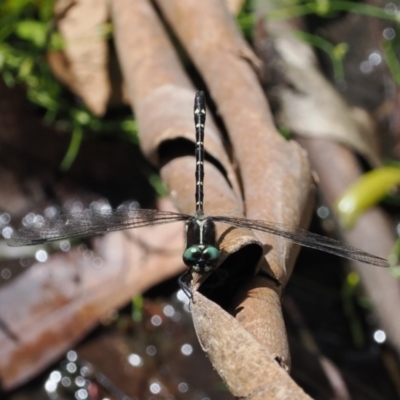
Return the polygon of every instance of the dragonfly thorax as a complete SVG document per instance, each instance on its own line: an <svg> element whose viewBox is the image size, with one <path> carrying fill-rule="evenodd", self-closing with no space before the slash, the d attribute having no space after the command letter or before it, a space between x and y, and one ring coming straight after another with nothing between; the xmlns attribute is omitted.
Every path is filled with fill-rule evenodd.
<svg viewBox="0 0 400 400"><path fill-rule="evenodd" d="M210 217L200 216L202 217L196 216L188 219L186 223L186 236L187 238L186 249L183 255L183 261L193 272L204 273L211 271L216 266L220 253L216 246L215 235L215 225Z"/></svg>

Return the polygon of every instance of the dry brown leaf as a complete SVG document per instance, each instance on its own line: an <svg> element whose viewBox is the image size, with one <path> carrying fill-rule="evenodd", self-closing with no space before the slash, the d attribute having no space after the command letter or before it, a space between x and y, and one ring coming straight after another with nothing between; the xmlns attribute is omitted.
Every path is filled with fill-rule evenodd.
<svg viewBox="0 0 400 400"><path fill-rule="evenodd" d="M254 55L239 33L231 17L219 2L205 1L200 4L194 1L184 1L166 2L158 1L159 6L208 85L214 100L227 128L237 158L244 189L246 217L295 225L306 224L313 204L310 200L311 188L311 175L304 153L296 144L284 141L277 133L255 73L251 66L256 64ZM279 321L281 310L279 300L273 303L273 312L266 314L261 301L256 309L253 303L235 303L235 308L241 310L240 320L246 320L249 328L272 354L282 361L283 366L287 368L289 362L285 336L282 332L283 323ZM262 242L271 246L267 251L266 263L260 264L265 274L274 276L284 286L289 276L298 248L283 239L264 234L255 234ZM263 299L263 289L261 284L259 295L254 288L252 296ZM280 293L281 288L275 287L276 292ZM241 299L247 299L245 294Z"/></svg>
<svg viewBox="0 0 400 400"><path fill-rule="evenodd" d="M108 0L76 0L73 5L58 22L58 28L65 43L64 54L65 58L55 58L55 53L52 57L52 63L55 74L66 83L81 97L92 112L97 115L104 114L110 95L110 86L108 74L108 52L107 43L104 33L104 25L108 18ZM65 1L61 0L55 3L55 10L64 9ZM65 65L67 65L72 75L65 74Z"/></svg>
<svg viewBox="0 0 400 400"><path fill-rule="evenodd" d="M141 137L141 144L146 155L154 162L159 161L159 147L163 143L181 138L194 142L193 114L193 104L194 92L160 23L154 11L146 1L131 2L124 0L113 2L113 11L116 24L116 41L131 99L136 111ZM165 164L161 172L179 209L186 213L192 213L194 209L194 159L184 166L177 164L176 160ZM209 173L206 179L206 211L211 214L235 211L239 216L242 209L241 201L233 194L225 179L219 179L220 173L213 174ZM239 186L232 167L224 150L220 137L210 115L206 121L207 135L205 142L206 150L220 163L237 193ZM207 185L212 185L218 193L212 189L207 191ZM221 210L221 203L225 206ZM234 200L227 202L229 198Z"/></svg>
<svg viewBox="0 0 400 400"><path fill-rule="evenodd" d="M264 97L254 72L248 63L257 65L258 61L239 33L228 12L215 2L159 2L159 6L207 82L230 134L240 166L245 191L247 216L262 219L294 224L306 223L311 208L309 197L311 192L310 173L304 154L296 144L285 142L276 132ZM113 1L113 16L116 28L116 42L124 75L138 120L145 152L153 160L157 160L159 145L169 139L180 137L189 138L193 131L188 91L191 87L154 12L146 1L130 2L126 0ZM255 323L256 330L264 330L265 334L258 334L259 338L266 341L264 345L273 347L271 351L287 368L288 356L286 339L282 329L279 294L273 304L273 315L278 317L278 321L263 312L262 308L254 315L246 303L242 308L241 318L246 319L246 313ZM175 160L166 163L162 170L162 176L167 183L180 210L184 212L193 212L193 162ZM287 241L264 235L258 235L274 249L268 253L268 263L262 264L268 273L275 276L284 285L288 277L298 249ZM223 189L221 196L213 189L206 189L206 211L210 214L231 211L225 199L233 196ZM226 157L214 151L206 133L206 148L225 169L226 175L232 180L231 168L225 161ZM206 185L218 187L218 174L214 177L209 171L206 175ZM240 306L229 301L233 293L226 299L233 308ZM268 333L269 329L275 330L274 336ZM247 275L254 268L249 265ZM305 213L303 209L308 206L310 210ZM275 287L276 293L280 293L280 288ZM220 247L224 248L225 237ZM233 188L237 187L233 180Z"/></svg>
<svg viewBox="0 0 400 400"><path fill-rule="evenodd" d="M200 4L193 0L187 1L179 0L174 2L158 2L159 6L204 78L227 128L237 159L244 188L246 216L250 218L296 225L306 223L307 215L303 208L310 207L311 175L304 152L293 142L286 142L277 132L256 75L251 66L255 64L256 58L239 32L232 18L221 2L204 1ZM293 245L284 239L257 233L263 243L269 243L273 250L268 253L267 260L274 275L283 284L289 275L296 251Z"/></svg>
<svg viewBox="0 0 400 400"><path fill-rule="evenodd" d="M237 15L240 11L245 3L245 1L243 0L225 0L225 3L227 8L232 15Z"/></svg>
<svg viewBox="0 0 400 400"><path fill-rule="evenodd" d="M194 297L192 305L194 323L202 348L210 358L215 368L227 384L228 388L235 397L248 400L269 399L311 399L290 378L289 376L273 358L269 351L245 329L238 321L217 305L198 293L194 293ZM220 334L221 330L224 334Z"/></svg>

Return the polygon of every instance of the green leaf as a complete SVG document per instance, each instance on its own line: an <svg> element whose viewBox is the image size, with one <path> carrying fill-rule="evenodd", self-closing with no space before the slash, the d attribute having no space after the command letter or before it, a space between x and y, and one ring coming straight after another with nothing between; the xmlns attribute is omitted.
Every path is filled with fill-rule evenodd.
<svg viewBox="0 0 400 400"><path fill-rule="evenodd" d="M72 133L71 141L69 147L65 156L61 163L60 168L63 171L67 171L75 160L79 151L82 140L83 134L81 127L75 127L75 128Z"/></svg>
<svg viewBox="0 0 400 400"><path fill-rule="evenodd" d="M47 24L38 21L32 20L24 20L17 23L15 28L15 32L18 37L25 40L29 41L36 46L40 48L44 47L46 39L47 28Z"/></svg>
<svg viewBox="0 0 400 400"><path fill-rule="evenodd" d="M9 16L10 15L15 16L19 16L31 2L31 0L5 0L1 2L0 14L3 15Z"/></svg>
<svg viewBox="0 0 400 400"><path fill-rule="evenodd" d="M335 203L335 208L339 216L340 221L345 228L349 228L354 224L361 213L373 206L386 197L391 189L400 183L400 168L392 167L383 167L369 172L365 174L346 190Z"/></svg>

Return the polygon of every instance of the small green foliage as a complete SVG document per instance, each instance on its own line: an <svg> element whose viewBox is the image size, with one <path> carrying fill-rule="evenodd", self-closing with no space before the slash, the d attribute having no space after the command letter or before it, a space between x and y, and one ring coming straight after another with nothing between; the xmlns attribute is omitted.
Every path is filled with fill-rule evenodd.
<svg viewBox="0 0 400 400"><path fill-rule="evenodd" d="M286 127L282 126L281 125L278 129L281 136L287 140L290 140L292 138L292 134L290 130Z"/></svg>
<svg viewBox="0 0 400 400"><path fill-rule="evenodd" d="M358 293L359 291L360 278L358 274L354 272L352 272L347 275L347 279L346 279L342 288L342 301L344 312L349 323L349 326L353 341L354 345L360 348L365 345L365 338L362 327L362 324L356 310L355 298L359 297Z"/></svg>
<svg viewBox="0 0 400 400"><path fill-rule="evenodd" d="M39 21L26 19L15 24L15 33L19 38L30 42L34 45L39 48L43 48L45 46L48 27L43 23Z"/></svg>
<svg viewBox="0 0 400 400"><path fill-rule="evenodd" d="M45 59L47 50L53 42L60 47L60 36L52 34L48 29L51 24L53 1L31 1L19 0L13 1L9 0L3 2L0 7L0 73L5 83L10 87L20 83L26 87L28 99L32 102L45 110L45 117L47 121L53 120L62 109L62 102L57 100L61 99L62 86L55 80Z"/></svg>
<svg viewBox="0 0 400 400"><path fill-rule="evenodd" d="M63 171L67 171L71 166L75 159L78 153L82 140L83 133L81 128L80 126L76 126L74 130L72 131L72 135L69 147L65 156L60 165L60 169Z"/></svg>
<svg viewBox="0 0 400 400"><path fill-rule="evenodd" d="M143 318L143 296L139 295L132 299L132 319L136 322L140 322Z"/></svg>
<svg viewBox="0 0 400 400"><path fill-rule="evenodd" d="M391 251L388 258L390 266L391 266L391 272L394 277L398 279L400 279L400 238L397 238L396 242Z"/></svg>
<svg viewBox="0 0 400 400"><path fill-rule="evenodd" d="M310 34L302 31L295 30L294 32L298 38L313 46L318 48L322 50L327 53L330 58L332 62L334 77L336 82L343 80L344 78L343 60L345 56L348 51L349 47L346 43L341 43L334 45L325 39L317 35Z"/></svg>
<svg viewBox="0 0 400 400"><path fill-rule="evenodd" d="M250 40L252 38L255 22L256 21L253 8L252 3L250 0L246 0L241 10L236 19L239 26L245 37Z"/></svg>
<svg viewBox="0 0 400 400"><path fill-rule="evenodd" d="M118 135L123 139L137 145L139 141L136 122L130 115L113 119L105 118L99 118L90 112L83 104L79 104L74 96L55 79L46 59L48 53L52 51L61 50L64 46L61 36L54 28L54 19L53 12L54 0L2 0L0 4L0 76L8 87L23 85L26 89L28 99L42 111L45 123L56 125L58 129L71 132L71 139L70 143L60 167L64 172L70 168L78 154L82 142L87 134ZM159 177L149 166L142 162L137 166L148 179L158 194L165 194L166 190ZM114 28L111 23L102 24L100 34L105 38L111 37Z"/></svg>
<svg viewBox="0 0 400 400"><path fill-rule="evenodd" d="M167 188L159 175L154 173L149 173L151 174L145 174L148 176L149 182L159 197L164 197L168 195L169 193Z"/></svg>
<svg viewBox="0 0 400 400"><path fill-rule="evenodd" d="M400 27L397 27L394 38L391 40L384 40L383 45L382 44L384 58L387 65L390 71L394 81L397 86L400 86L400 65L399 60L397 54L400 47Z"/></svg>
<svg viewBox="0 0 400 400"><path fill-rule="evenodd" d="M330 18L337 15L338 12L351 12L367 16L393 21L399 24L400 18L399 12L393 13L388 12L382 8L353 1L323 0L300 1L284 0L286 1L281 1L282 7L274 10L268 13L267 18L273 20L282 20L310 15L314 14L326 18Z"/></svg>
<svg viewBox="0 0 400 400"><path fill-rule="evenodd" d="M382 167L369 172L365 174L345 191L335 203L335 207L341 223L346 228L351 228L361 213L375 205L389 194L390 189L400 184L400 168L392 167Z"/></svg>

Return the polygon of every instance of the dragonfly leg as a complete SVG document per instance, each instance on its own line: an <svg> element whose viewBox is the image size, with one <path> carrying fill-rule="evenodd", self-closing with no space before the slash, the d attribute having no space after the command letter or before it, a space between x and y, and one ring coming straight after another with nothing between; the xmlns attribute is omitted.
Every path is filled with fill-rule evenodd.
<svg viewBox="0 0 400 400"><path fill-rule="evenodd" d="M190 287L190 283L192 279L192 275L190 270L188 270L182 274L178 279L178 281L179 285L182 290L187 296L191 301L193 297L192 292Z"/></svg>

